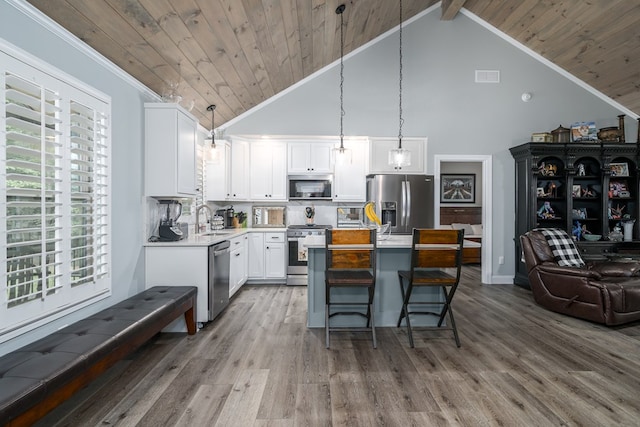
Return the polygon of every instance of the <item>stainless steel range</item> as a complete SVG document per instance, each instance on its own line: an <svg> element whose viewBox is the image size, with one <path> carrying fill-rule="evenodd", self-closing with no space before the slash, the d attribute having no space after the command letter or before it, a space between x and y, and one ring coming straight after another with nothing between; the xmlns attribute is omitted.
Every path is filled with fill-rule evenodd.
<svg viewBox="0 0 640 427"><path fill-rule="evenodd" d="M300 240L304 239L307 235L325 235L325 229L331 229L332 225L326 225L310 224L308 225L290 225L287 230L288 252L287 278L286 285L299 285L306 286L308 283L308 273L307 250L300 244Z"/></svg>

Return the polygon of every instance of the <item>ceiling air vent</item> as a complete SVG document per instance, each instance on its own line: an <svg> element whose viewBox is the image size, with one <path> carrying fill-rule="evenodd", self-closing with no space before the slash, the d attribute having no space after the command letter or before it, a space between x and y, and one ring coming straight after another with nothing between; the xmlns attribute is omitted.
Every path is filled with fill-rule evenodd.
<svg viewBox="0 0 640 427"><path fill-rule="evenodd" d="M500 70L475 70L475 83L500 83Z"/></svg>

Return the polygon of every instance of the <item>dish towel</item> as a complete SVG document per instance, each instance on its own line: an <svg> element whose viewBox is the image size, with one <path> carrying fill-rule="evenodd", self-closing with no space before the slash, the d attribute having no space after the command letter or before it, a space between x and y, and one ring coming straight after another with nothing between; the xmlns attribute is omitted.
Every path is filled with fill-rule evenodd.
<svg viewBox="0 0 640 427"><path fill-rule="evenodd" d="M308 250L304 244L305 240L305 238L299 238L298 241L298 261L305 261L305 263L308 259Z"/></svg>

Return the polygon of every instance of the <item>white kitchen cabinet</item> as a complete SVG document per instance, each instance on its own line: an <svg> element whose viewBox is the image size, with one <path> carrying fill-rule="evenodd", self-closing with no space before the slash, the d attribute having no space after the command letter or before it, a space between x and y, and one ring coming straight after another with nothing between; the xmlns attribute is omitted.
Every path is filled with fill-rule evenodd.
<svg viewBox="0 0 640 427"><path fill-rule="evenodd" d="M265 239L265 279L286 279L286 249L284 239L284 233L281 233L283 241L281 242L270 242ZM265 236L267 240L269 236Z"/></svg>
<svg viewBox="0 0 640 427"><path fill-rule="evenodd" d="M178 286L183 285L194 286L198 288L196 307L196 321L202 323L208 322L209 268L209 248L205 246L183 246L179 247L147 246L145 250L145 287L149 288L153 286Z"/></svg>
<svg viewBox="0 0 640 427"><path fill-rule="evenodd" d="M249 280L266 281L271 283L276 282L284 282L286 279L286 237L284 232L249 232Z"/></svg>
<svg viewBox="0 0 640 427"><path fill-rule="evenodd" d="M388 154L391 149L398 148L398 138L370 138L370 174L381 173L418 174L422 174L426 173L425 161L426 143L426 138L403 138L402 143L403 148L411 151L411 165L402 167L390 166L388 163Z"/></svg>
<svg viewBox="0 0 640 427"><path fill-rule="evenodd" d="M248 235L249 239L248 244L248 279L260 279L264 278L264 267L265 263L264 254L264 233L260 232L250 232Z"/></svg>
<svg viewBox="0 0 640 427"><path fill-rule="evenodd" d="M350 140L344 142L344 147L349 150L350 157L350 161L342 162L337 158L334 167L333 201L338 202L366 202L366 178L368 167L368 163L369 145L367 140ZM339 143L335 146L339 147Z"/></svg>
<svg viewBox="0 0 640 427"><path fill-rule="evenodd" d="M230 176L231 147L227 142L221 141L217 141L215 150L212 154L208 143L205 147L206 169L205 174L206 180L205 191L206 189L205 199L209 201L224 201L229 197Z"/></svg>
<svg viewBox="0 0 640 427"><path fill-rule="evenodd" d="M228 200L249 200L249 182L250 160L250 146L248 141L240 139L233 139L231 143L230 183L230 190Z"/></svg>
<svg viewBox="0 0 640 427"><path fill-rule="evenodd" d="M248 234L244 234L237 237L230 239L230 269L229 292L230 297L234 295L246 281L248 277L248 258L247 254L248 246Z"/></svg>
<svg viewBox="0 0 640 427"><path fill-rule="evenodd" d="M318 141L310 142L303 142L293 141L288 143L288 174L328 174L333 172L331 158L331 151L334 146L333 142Z"/></svg>
<svg viewBox="0 0 640 427"><path fill-rule="evenodd" d="M145 103L145 195L153 197L191 197L197 194L196 167L197 119L177 104L165 103Z"/></svg>
<svg viewBox="0 0 640 427"><path fill-rule="evenodd" d="M250 192L252 200L282 201L286 201L287 197L286 186L287 173L286 168L286 144L282 142L270 141L258 141L250 144Z"/></svg>

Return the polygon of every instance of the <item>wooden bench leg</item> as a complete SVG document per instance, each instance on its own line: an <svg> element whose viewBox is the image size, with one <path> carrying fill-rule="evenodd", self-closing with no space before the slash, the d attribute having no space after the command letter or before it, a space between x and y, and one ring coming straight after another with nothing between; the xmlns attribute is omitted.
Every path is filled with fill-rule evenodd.
<svg viewBox="0 0 640 427"><path fill-rule="evenodd" d="M193 306L187 310L184 314L186 324L188 333L189 335L193 335L196 334L196 323L195 304L195 300L194 302L194 306Z"/></svg>

